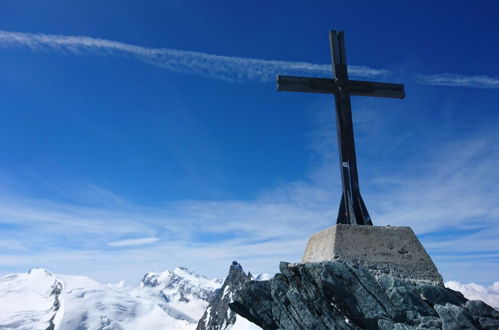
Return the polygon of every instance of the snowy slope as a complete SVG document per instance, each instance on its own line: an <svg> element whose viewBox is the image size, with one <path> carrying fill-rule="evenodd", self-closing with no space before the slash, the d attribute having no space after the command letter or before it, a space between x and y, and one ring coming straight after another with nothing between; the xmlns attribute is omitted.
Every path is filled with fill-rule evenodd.
<svg viewBox="0 0 499 330"><path fill-rule="evenodd" d="M210 300L214 295L216 291L222 284L222 280L210 280L191 271L183 267L179 267L172 271L167 271L160 273L147 273L140 283L138 288L130 291L131 296L145 299L152 301L163 308L167 313L178 319L185 320L191 323L197 323L203 314Z"/></svg>
<svg viewBox="0 0 499 330"><path fill-rule="evenodd" d="M255 324L240 316L236 317L236 322L229 328L226 329L228 330L261 330L261 328Z"/></svg>
<svg viewBox="0 0 499 330"><path fill-rule="evenodd" d="M58 297L58 291L62 284L51 274L41 269L34 269L29 272L24 274L14 274L6 276L0 279L0 328L19 329L45 329L50 326L52 319L59 308Z"/></svg>
<svg viewBox="0 0 499 330"><path fill-rule="evenodd" d="M33 269L27 273L10 275L0 278L0 329L45 329L53 327L57 330L90 329L104 329L108 330L119 329L195 329L197 323L208 303L208 299L221 284L221 281L207 279L184 268L178 268L173 271L147 274L137 288L129 288L122 285L104 285L82 276L73 276L55 275L43 269Z"/></svg>

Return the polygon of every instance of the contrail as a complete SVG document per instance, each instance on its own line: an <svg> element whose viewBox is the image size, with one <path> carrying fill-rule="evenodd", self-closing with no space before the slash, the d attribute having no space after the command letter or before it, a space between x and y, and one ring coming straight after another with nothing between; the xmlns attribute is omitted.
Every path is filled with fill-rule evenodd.
<svg viewBox="0 0 499 330"><path fill-rule="evenodd" d="M180 72L229 81L273 81L277 73L282 74L305 74L330 77L332 69L330 64L318 64L303 62L269 60L241 57L223 56L205 53L166 48L150 48L109 40L84 36L71 36L12 32L0 30L0 47L6 47L27 48L31 50L50 50L68 52L74 54L90 53L104 55L122 55L135 58L146 63L171 71ZM361 77L369 77L389 74L390 70L378 69L373 69L366 66L349 66L351 75Z"/></svg>
<svg viewBox="0 0 499 330"><path fill-rule="evenodd" d="M331 77L332 71L330 64L318 64L306 62L285 61L216 55L202 52L189 51L167 48L144 47L111 40L82 36L72 36L13 32L0 30L0 47L26 48L34 51L45 50L60 51L79 55L89 53L101 55L118 55L130 57L166 70L202 76L210 78L231 81L256 81L265 82L274 80L276 74L301 75ZM465 75L449 73L424 75L420 74L412 77L418 84L441 86L454 86L493 89L499 89L499 77L493 77L482 75ZM384 69L375 69L365 66L349 66L349 71L352 76L361 77L370 77L391 75L392 71Z"/></svg>
<svg viewBox="0 0 499 330"><path fill-rule="evenodd" d="M499 77L493 77L481 75L466 75L447 73L442 74L424 75L418 75L418 82L422 84L428 85L449 86L454 86L467 87L478 88L495 89L499 88Z"/></svg>

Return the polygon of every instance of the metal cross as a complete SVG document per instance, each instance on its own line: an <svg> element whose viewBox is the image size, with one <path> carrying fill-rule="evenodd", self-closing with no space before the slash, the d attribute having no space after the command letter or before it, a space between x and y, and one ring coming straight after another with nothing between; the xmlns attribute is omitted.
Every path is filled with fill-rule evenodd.
<svg viewBox="0 0 499 330"><path fill-rule="evenodd" d="M383 83L351 80L348 79L347 65L344 38L344 32L334 30L329 33L331 54L333 65L333 79L323 78L312 78L277 75L277 91L283 91L320 93L331 94L335 95L337 132L339 151L339 157L343 191L337 220L338 224L372 225L372 222L360 193L358 177L350 99L350 95L396 98L405 98L404 84Z"/></svg>

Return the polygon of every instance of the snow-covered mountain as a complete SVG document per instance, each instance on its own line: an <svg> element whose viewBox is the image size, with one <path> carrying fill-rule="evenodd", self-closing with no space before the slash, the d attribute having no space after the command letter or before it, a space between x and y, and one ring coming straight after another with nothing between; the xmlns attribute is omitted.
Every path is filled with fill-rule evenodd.
<svg viewBox="0 0 499 330"><path fill-rule="evenodd" d="M208 304L214 296L217 289L221 287L223 280L220 279L210 280L183 267L179 267L172 271L167 271L160 273L147 273L142 280L137 288L129 291L130 296L144 299L153 302L162 308L170 315L179 320L184 320L190 323L197 323L203 314Z"/></svg>
<svg viewBox="0 0 499 330"><path fill-rule="evenodd" d="M194 329L215 292L222 285L222 280L210 280L184 268L178 268L161 273L147 273L136 288L127 287L122 284L109 285L101 284L87 277L58 275L49 272L43 269L33 269L26 273L8 275L0 278L0 329L53 329L57 330L92 329L112 330L117 329Z"/></svg>
<svg viewBox="0 0 499 330"><path fill-rule="evenodd" d="M182 267L160 273L147 273L137 287L128 287L124 283L114 284L101 284L87 277L77 276L57 275L42 269L33 269L26 273L8 275L0 278L0 329L45 330L129 330L184 329L193 330L197 328L203 330L252 330L260 328L230 311L226 306L233 294L246 280L268 280L270 275L253 276L244 272L238 263L234 262L225 281L219 279L211 280ZM470 299L481 299L497 307L499 294L497 283L490 287L485 287L475 284L463 284L456 282L447 282L446 286L462 292Z"/></svg>
<svg viewBox="0 0 499 330"><path fill-rule="evenodd" d="M59 297L62 285L53 275L42 269L34 269L25 274L14 274L3 277L0 281L0 328L27 329L46 329L53 323L53 319L56 313L60 308Z"/></svg>

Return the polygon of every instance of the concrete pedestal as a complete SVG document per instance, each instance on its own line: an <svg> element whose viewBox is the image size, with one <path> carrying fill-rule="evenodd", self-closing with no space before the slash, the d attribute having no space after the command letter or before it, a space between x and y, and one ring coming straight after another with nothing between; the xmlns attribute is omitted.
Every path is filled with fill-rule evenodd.
<svg viewBox="0 0 499 330"><path fill-rule="evenodd" d="M365 267L375 274L387 273L403 279L429 282L439 285L443 285L443 280L435 265L410 227L373 226L347 225L339 224L315 234L310 237L303 257L302 262L340 261Z"/></svg>

